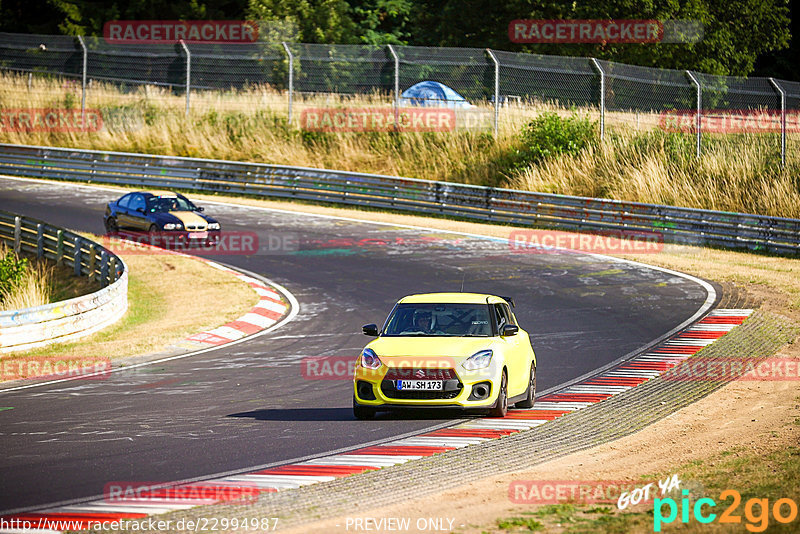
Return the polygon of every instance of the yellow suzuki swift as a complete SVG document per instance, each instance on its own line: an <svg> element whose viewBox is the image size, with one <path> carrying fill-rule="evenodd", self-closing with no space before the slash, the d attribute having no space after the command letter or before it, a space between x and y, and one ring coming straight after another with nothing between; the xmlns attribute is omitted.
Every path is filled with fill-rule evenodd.
<svg viewBox="0 0 800 534"><path fill-rule="evenodd" d="M536 359L527 332L520 328L512 310L513 300L508 297L471 293L431 293L407 296L396 303L381 331L375 324L364 325L363 334L377 337L365 347L359 357L354 376L354 415L360 419L372 418L378 410L404 409L417 407L432 408L488 409L491 416L504 417L510 403L521 408L530 408L534 405L536 378Z"/></svg>

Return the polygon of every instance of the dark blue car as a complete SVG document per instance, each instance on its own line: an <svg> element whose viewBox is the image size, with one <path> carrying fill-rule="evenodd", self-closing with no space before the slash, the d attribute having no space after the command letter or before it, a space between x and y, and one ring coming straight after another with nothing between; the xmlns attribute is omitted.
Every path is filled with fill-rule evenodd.
<svg viewBox="0 0 800 534"><path fill-rule="evenodd" d="M219 241L220 225L214 218L201 213L204 208L196 206L183 195L168 191L137 191L125 195L117 200L108 203L104 217L105 228L109 234L130 233L140 234L145 233L166 238L173 242L187 244L210 244Z"/></svg>

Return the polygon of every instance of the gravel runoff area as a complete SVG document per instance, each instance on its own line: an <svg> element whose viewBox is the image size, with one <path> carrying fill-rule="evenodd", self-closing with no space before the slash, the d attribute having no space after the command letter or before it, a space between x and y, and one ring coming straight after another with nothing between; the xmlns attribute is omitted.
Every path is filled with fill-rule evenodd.
<svg viewBox="0 0 800 534"><path fill-rule="evenodd" d="M629 435L712 393L727 383L720 381L685 381L667 380L657 377L623 393L531 429L508 436L379 470L298 488L263 494L255 501L240 505L229 504L198 507L151 517L155 520L170 520L174 532L192 531L176 529L176 525L203 518L234 518L259 522L267 518L278 518L278 530L348 513L360 512L437 492L488 476L521 470ZM769 313L756 310L746 322L692 358L739 358L755 363L771 356L797 335L797 330L786 321ZM753 308L754 303L728 285L718 308ZM117 532L148 532L147 528L139 529L125 528Z"/></svg>

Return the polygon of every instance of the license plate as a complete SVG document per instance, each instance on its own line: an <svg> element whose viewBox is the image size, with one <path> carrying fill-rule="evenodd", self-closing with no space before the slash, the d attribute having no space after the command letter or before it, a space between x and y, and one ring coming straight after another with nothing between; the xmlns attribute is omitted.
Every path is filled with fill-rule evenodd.
<svg viewBox="0 0 800 534"><path fill-rule="evenodd" d="M435 391L441 391L443 388L443 381L439 380L396 380L396 388L398 391L403 390L412 390Z"/></svg>
<svg viewBox="0 0 800 534"><path fill-rule="evenodd" d="M189 232L188 237L191 239L204 239L208 237L208 232L204 231L202 232Z"/></svg>

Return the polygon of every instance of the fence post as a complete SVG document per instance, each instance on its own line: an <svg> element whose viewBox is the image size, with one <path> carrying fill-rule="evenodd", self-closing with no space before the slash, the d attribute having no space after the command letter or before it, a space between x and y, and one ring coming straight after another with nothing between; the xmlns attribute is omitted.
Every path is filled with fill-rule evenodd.
<svg viewBox="0 0 800 534"><path fill-rule="evenodd" d="M21 245L21 226L22 220L20 216L16 216L14 220L14 252L16 255L20 255Z"/></svg>
<svg viewBox="0 0 800 534"><path fill-rule="evenodd" d="M399 92L399 57L396 53L392 45L388 44L387 46L394 60L394 104L395 128L397 128L399 124L399 101L400 97Z"/></svg>
<svg viewBox="0 0 800 534"><path fill-rule="evenodd" d="M493 131L495 139L498 135L498 125L500 96L499 91L499 74L500 64L492 50L488 48L486 50L493 62L495 67L494 88L494 126Z"/></svg>
<svg viewBox="0 0 800 534"><path fill-rule="evenodd" d="M185 113L188 118L190 108L190 87L191 65L191 55L189 50L187 46L183 40L178 41L181 45L187 57L186 62L186 108Z"/></svg>
<svg viewBox="0 0 800 534"><path fill-rule="evenodd" d="M101 253L101 259L100 276L101 286L106 287L109 283L109 254L104 249Z"/></svg>
<svg viewBox="0 0 800 534"><path fill-rule="evenodd" d="M290 127L292 122L293 100L293 66L294 58L292 53L286 42L281 42L287 55L289 60L288 87L288 123Z"/></svg>
<svg viewBox="0 0 800 534"><path fill-rule="evenodd" d="M73 241L73 264L74 272L75 276L81 276L81 263L82 257L81 252L82 242L80 238L76 237Z"/></svg>
<svg viewBox="0 0 800 534"><path fill-rule="evenodd" d="M594 58L590 58L593 66L600 76L600 137L601 141L604 140L605 124L605 73L598 61Z"/></svg>
<svg viewBox="0 0 800 534"><path fill-rule="evenodd" d="M81 107L82 127L86 129L86 112L85 114L87 83L87 71L88 57L87 48L84 41L83 36L78 36L78 40L81 46L83 58L82 65L82 90Z"/></svg>
<svg viewBox="0 0 800 534"><path fill-rule="evenodd" d="M702 92L701 85L697 78L689 71L687 69L686 74L696 88L696 158L700 159L701 153L701 138L702 134L701 127L702 101Z"/></svg>
<svg viewBox="0 0 800 534"><path fill-rule="evenodd" d="M44 255L44 227L40 222L37 226L37 258L42 258Z"/></svg>
<svg viewBox="0 0 800 534"><path fill-rule="evenodd" d="M785 169L786 161L786 94L782 87L770 76L769 80L773 87L779 94L781 102L781 166Z"/></svg>

